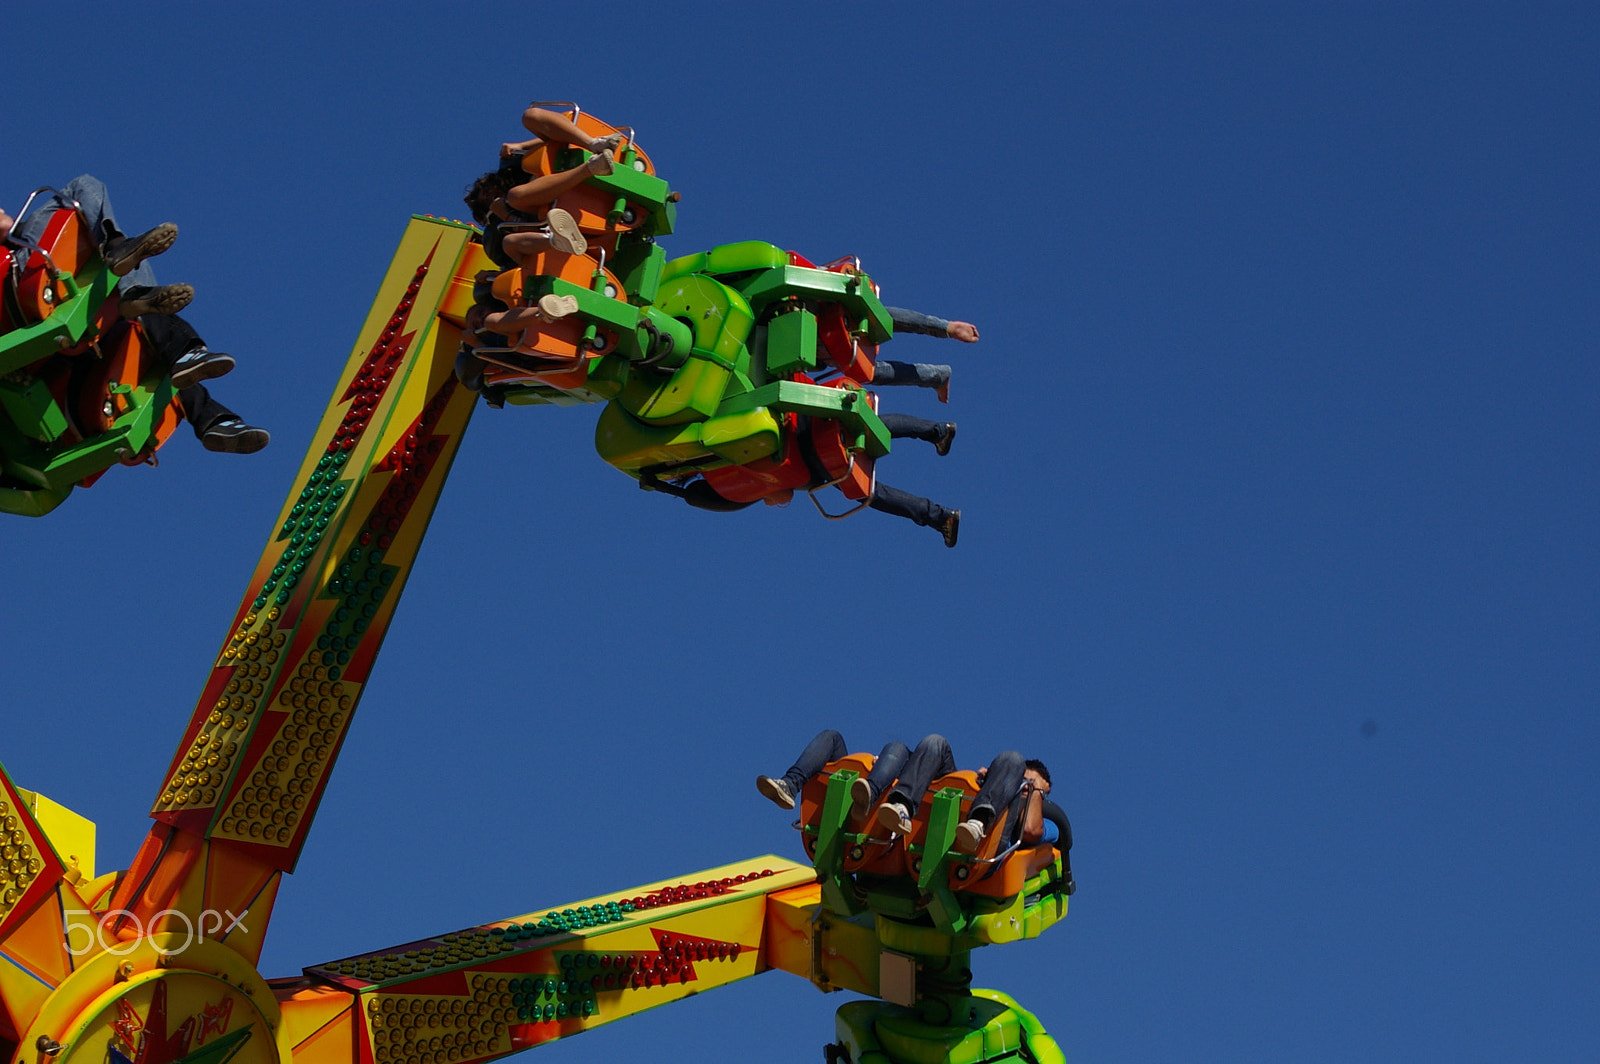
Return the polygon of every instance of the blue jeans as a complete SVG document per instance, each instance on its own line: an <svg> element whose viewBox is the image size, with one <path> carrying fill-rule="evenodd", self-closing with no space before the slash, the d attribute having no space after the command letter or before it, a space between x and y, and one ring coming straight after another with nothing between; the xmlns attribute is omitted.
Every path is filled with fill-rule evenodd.
<svg viewBox="0 0 1600 1064"><path fill-rule="evenodd" d="M874 365L874 372L871 383L878 386L911 386L935 388L950 382L952 370L949 365L940 365L900 362L888 360L877 360Z"/></svg>
<svg viewBox="0 0 1600 1064"><path fill-rule="evenodd" d="M948 741L940 735L932 734L922 739L912 753L896 784L888 793L888 800L905 805L911 817L915 817L922 799L934 779L954 771L956 766Z"/></svg>
<svg viewBox="0 0 1600 1064"><path fill-rule="evenodd" d="M44 234L51 212L58 208L78 208L89 228L92 241L98 249L111 238L125 235L117 226L106 188L102 182L90 175L81 175L43 200L36 200L27 216L13 231L13 239L34 243ZM132 289L156 286L155 276L147 263L142 264L122 277L117 286L120 293L126 296Z"/></svg>
<svg viewBox="0 0 1600 1064"><path fill-rule="evenodd" d="M998 810L1015 805L1020 798L1025 769L1025 760L1017 751L1006 751L996 756L990 764L983 782L972 803L968 816L983 823L986 828L993 825Z"/></svg>
<svg viewBox="0 0 1600 1064"><path fill-rule="evenodd" d="M840 732L826 728L810 741L791 768L782 777L788 785L792 794L798 798L806 782L822 770L825 765L847 755L849 751ZM900 775L909 755L904 743L890 742L880 752L867 778L873 801Z"/></svg>

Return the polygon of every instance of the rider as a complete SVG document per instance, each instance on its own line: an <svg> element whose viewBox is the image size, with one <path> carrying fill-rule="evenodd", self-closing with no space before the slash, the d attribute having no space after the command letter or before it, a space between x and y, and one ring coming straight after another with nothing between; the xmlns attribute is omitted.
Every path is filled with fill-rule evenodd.
<svg viewBox="0 0 1600 1064"><path fill-rule="evenodd" d="M1070 868L1071 826L1063 810L1047 798L1051 788L1050 774L1043 762L1007 750L976 772L981 784L965 819L956 829L955 850L968 854L976 851L1002 809L1017 811L1010 830L1013 839L1026 846L1052 844L1062 857L1068 895L1075 891ZM921 740L913 752L897 741L885 745L868 775L852 780L850 792L852 816L860 817L882 797L875 816L881 826L908 837L920 802L934 780L957 769L948 741L936 733ZM794 763L781 777L757 776L758 791L781 808L792 809L806 781L849 752L839 732L827 728L811 740Z"/></svg>
<svg viewBox="0 0 1600 1064"><path fill-rule="evenodd" d="M186 284L158 285L146 260L169 249L177 237L177 226L167 222L135 237L126 237L116 223L105 185L90 175L80 175L35 208L19 223L0 209L0 241L20 252L38 243L55 209L77 209L87 224L104 263L120 279L117 286L122 317L139 321L151 346L152 364L169 376L186 416L205 449L221 452L252 453L265 447L271 439L268 431L249 425L215 398L199 382L226 374L237 364L230 354L211 351L190 324L175 314L193 298L193 288Z"/></svg>

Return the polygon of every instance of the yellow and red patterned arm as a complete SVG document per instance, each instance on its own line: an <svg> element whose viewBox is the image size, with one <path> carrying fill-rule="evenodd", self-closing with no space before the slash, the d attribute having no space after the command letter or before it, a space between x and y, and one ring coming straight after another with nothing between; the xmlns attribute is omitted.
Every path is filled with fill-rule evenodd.
<svg viewBox="0 0 1600 1064"><path fill-rule="evenodd" d="M297 1064L474 1064L577 1033L768 970L769 897L815 881L812 867L768 856L512 919L308 968L305 979L276 987Z"/></svg>
<svg viewBox="0 0 1600 1064"><path fill-rule="evenodd" d="M151 812L157 822L111 903L144 918L169 907L197 919L203 911L240 913L247 906L255 916L230 944L254 960L281 873L292 871L477 398L457 383L452 370L460 333L439 311L458 306L483 258L470 226L415 216L406 231L218 655Z"/></svg>

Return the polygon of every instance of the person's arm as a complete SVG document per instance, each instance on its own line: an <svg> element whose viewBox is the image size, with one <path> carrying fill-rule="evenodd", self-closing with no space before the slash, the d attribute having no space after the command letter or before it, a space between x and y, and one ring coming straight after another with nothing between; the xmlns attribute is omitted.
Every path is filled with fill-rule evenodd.
<svg viewBox="0 0 1600 1064"><path fill-rule="evenodd" d="M893 322L895 332L911 332L935 336L952 338L965 342L976 342L979 337L977 328L970 323L944 319L899 307L885 307Z"/></svg>
<svg viewBox="0 0 1600 1064"><path fill-rule="evenodd" d="M1037 844L1042 837L1044 820L1042 813L1044 794L1038 787L1033 787L1029 791L1023 816L1022 833L1023 844L1031 846Z"/></svg>
<svg viewBox="0 0 1600 1064"><path fill-rule="evenodd" d="M507 142L502 144L500 154L501 159L509 158L515 155L526 154L543 142L536 137L522 142Z"/></svg>
<svg viewBox="0 0 1600 1064"><path fill-rule="evenodd" d="M1055 828L1055 838L1049 840L1063 854L1072 848L1072 835L1070 822L1062 809L1055 803L1046 797L1042 803L1041 814L1046 823ZM1048 836L1050 832L1046 827L1044 834Z"/></svg>

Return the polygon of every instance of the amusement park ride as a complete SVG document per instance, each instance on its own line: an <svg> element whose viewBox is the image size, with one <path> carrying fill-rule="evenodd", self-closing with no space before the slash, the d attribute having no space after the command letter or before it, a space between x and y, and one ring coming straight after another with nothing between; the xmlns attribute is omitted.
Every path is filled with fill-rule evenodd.
<svg viewBox="0 0 1600 1064"><path fill-rule="evenodd" d="M454 365L476 284L515 307L551 294L575 298L578 312L532 326L513 346L477 350L486 383L514 405L604 403L595 442L606 461L659 491L701 476L730 501L833 486L858 503L871 497L873 463L890 445L865 384L890 325L874 284L852 259L819 266L768 244L749 241L668 262L654 238L672 231L675 199L629 134L614 174L592 177L560 200L588 238L587 255L546 252L537 268L478 278L490 266L471 226L427 216L411 219L153 802L153 826L128 870L96 874L93 824L0 776L0 1058L28 1064L478 1064L772 969L868 996L840 1007L827 1058L865 1064L1064 1060L1037 1020L1004 993L970 987L973 949L1037 936L1066 915L1069 877L1052 845L1023 846L999 825L974 855L954 851L955 829L978 786L968 771L936 779L908 836L852 812L848 786L873 760L857 754L832 763L803 789L798 824L809 864L767 856L304 968L302 975L267 981L256 970L277 889L294 867L478 395L459 384ZM140 328L118 317L114 282L72 211L64 209L9 273L0 345L0 510L39 516L113 464L146 461L182 417L169 380L144 369ZM586 156L575 148L533 151L523 168L546 173ZM594 136L617 131L572 108L573 119Z"/></svg>

